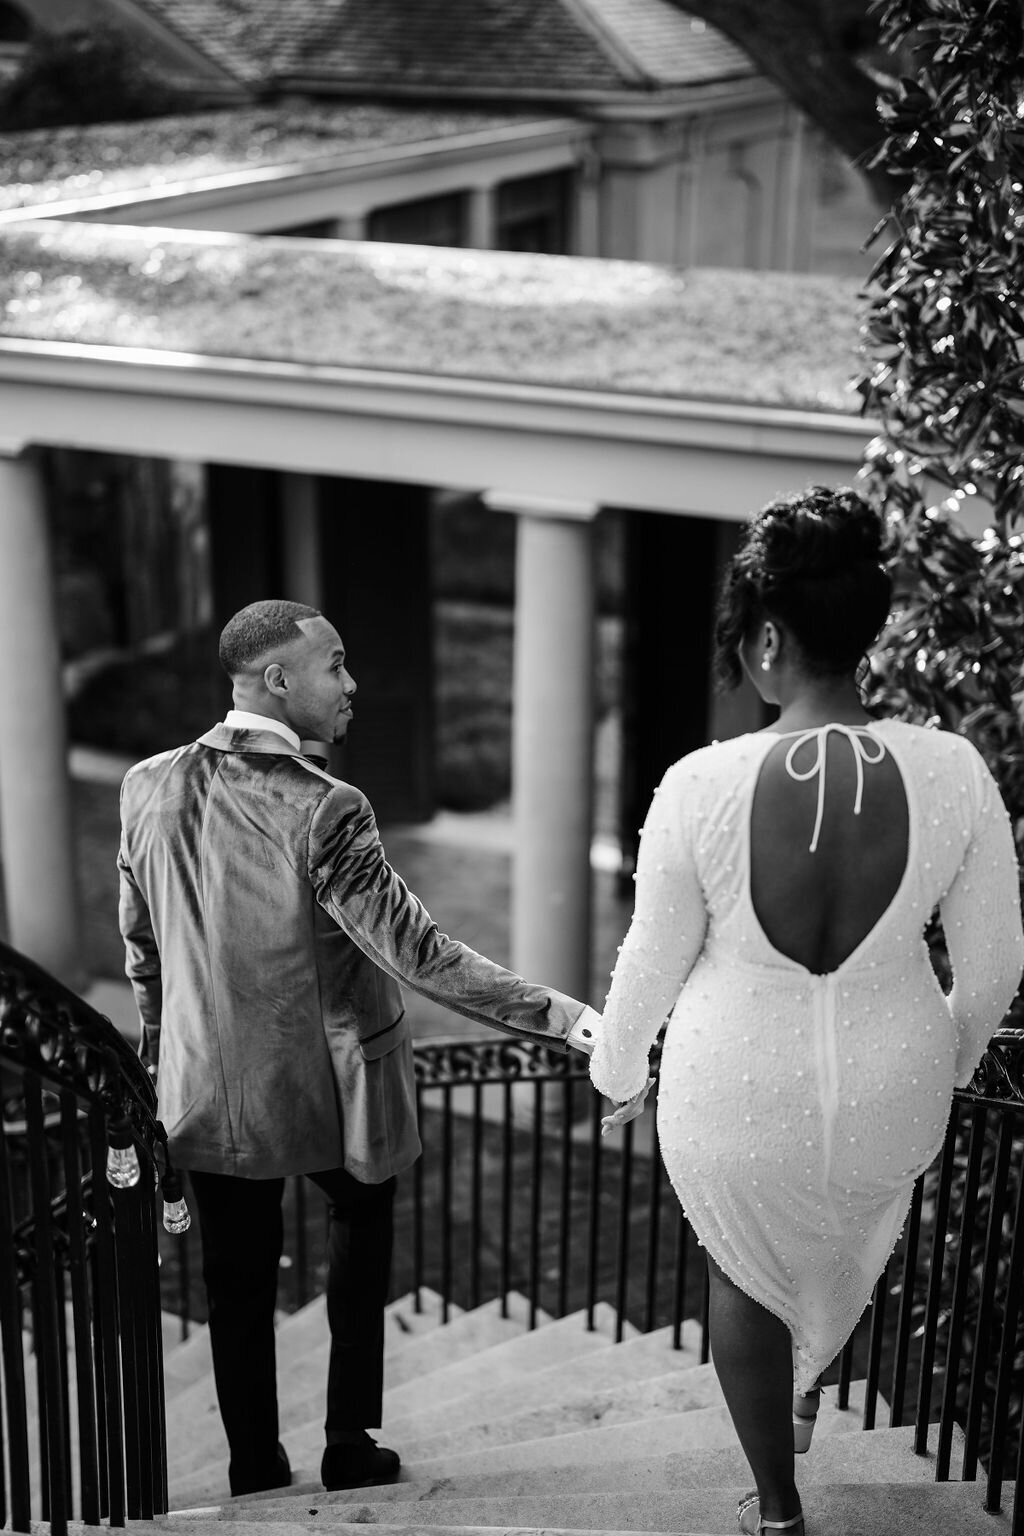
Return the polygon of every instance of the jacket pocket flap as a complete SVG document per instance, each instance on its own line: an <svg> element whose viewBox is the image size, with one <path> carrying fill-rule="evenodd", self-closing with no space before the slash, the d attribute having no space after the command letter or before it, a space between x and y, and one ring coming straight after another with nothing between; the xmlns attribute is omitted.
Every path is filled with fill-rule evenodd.
<svg viewBox="0 0 1024 1536"><path fill-rule="evenodd" d="M404 1010L392 1023L359 1040L359 1048L364 1059L370 1061L376 1060L390 1053L409 1037L409 1029Z"/></svg>

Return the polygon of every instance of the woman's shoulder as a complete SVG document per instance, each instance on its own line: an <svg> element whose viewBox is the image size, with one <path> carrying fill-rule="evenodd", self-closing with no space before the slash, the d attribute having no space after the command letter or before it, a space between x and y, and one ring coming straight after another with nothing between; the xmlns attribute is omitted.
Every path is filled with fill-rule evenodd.
<svg viewBox="0 0 1024 1536"><path fill-rule="evenodd" d="M960 769L969 764L984 765L984 760L978 750L968 738L953 731L942 729L936 726L916 724L893 718L884 718L873 723L872 729L892 741L913 751L916 756L934 763L948 763Z"/></svg>
<svg viewBox="0 0 1024 1536"><path fill-rule="evenodd" d="M936 790L962 798L966 794L976 810L985 803L996 786L986 760L976 746L964 735L934 726L919 725L892 719L876 722L875 728L882 740L888 740L902 759L903 767L909 764L913 778L934 783Z"/></svg>
<svg viewBox="0 0 1024 1536"><path fill-rule="evenodd" d="M702 783L721 783L724 775L735 769L739 771L756 757L764 754L764 736L760 733L747 733L739 736L715 741L687 754L672 764L665 774L663 785L696 785Z"/></svg>

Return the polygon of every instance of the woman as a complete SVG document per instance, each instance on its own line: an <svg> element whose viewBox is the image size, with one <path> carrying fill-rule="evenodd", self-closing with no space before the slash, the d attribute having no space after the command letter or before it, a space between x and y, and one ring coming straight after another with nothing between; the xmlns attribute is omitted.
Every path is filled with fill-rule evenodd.
<svg viewBox="0 0 1024 1536"><path fill-rule="evenodd" d="M1006 813L981 755L959 735L867 716L854 674L888 614L890 582L881 564L881 522L852 491L815 488L770 504L753 522L727 573L716 627L720 667L734 686L745 671L780 716L766 729L696 751L670 768L655 796L642 834L634 918L616 968L590 1073L599 1092L625 1104L606 1124L622 1123L642 1107L649 1046L670 1013L661 1071L657 1127L666 1170L710 1261L712 1358L758 1489L738 1509L742 1532L804 1531L792 1457L809 1443L820 1375L850 1335L902 1230L915 1181L943 1144L953 1087L966 1084L1019 984L1023 951L1015 851ZM931 967L922 930L939 903L955 979L945 998Z"/></svg>

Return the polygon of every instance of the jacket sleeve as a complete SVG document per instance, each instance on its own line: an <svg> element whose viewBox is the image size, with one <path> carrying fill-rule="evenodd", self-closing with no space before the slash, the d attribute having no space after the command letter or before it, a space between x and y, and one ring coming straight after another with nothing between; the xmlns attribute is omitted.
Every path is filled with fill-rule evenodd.
<svg viewBox="0 0 1024 1536"><path fill-rule="evenodd" d="M705 900L692 853L687 821L694 783L690 766L685 759L669 768L655 795L642 830L636 876L636 902L632 921L614 970L600 1034L591 1059L590 1074L594 1086L609 1099L623 1102L641 1091L647 1081L649 1051L703 946L707 924Z"/></svg>
<svg viewBox="0 0 1024 1536"><path fill-rule="evenodd" d="M132 872L125 834L123 830L117 861L119 876L119 925L126 952L125 972L132 986L141 1023L139 1054L143 1063L155 1077L158 1066L162 997L162 978L159 952L148 906Z"/></svg>
<svg viewBox="0 0 1024 1536"><path fill-rule="evenodd" d="M974 805L972 833L962 864L939 907L953 974L953 985L947 1000L956 1030L955 1084L959 1087L968 1085L988 1043L1000 1025L1020 983L1024 949L1021 921L1019 869L1011 826L997 786L982 757L971 746L968 782Z"/></svg>
<svg viewBox="0 0 1024 1536"><path fill-rule="evenodd" d="M516 1036L535 1038L556 1049L565 1049L568 1032L583 1011L584 1004L554 990L528 982L440 932L426 909L387 862L369 802L356 788L341 783L323 798L311 819L307 867L317 902L348 936L380 968L418 992L453 1011Z"/></svg>

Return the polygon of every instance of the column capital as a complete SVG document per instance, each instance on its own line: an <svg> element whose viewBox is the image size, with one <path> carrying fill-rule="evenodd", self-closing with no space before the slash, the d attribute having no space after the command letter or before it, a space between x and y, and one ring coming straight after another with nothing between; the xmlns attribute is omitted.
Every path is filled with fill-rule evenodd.
<svg viewBox="0 0 1024 1536"><path fill-rule="evenodd" d="M488 510L513 513L540 519L556 519L570 521L593 521L600 509L600 504L594 501L557 498L495 489L483 492L481 499Z"/></svg>
<svg viewBox="0 0 1024 1536"><path fill-rule="evenodd" d="M30 440L23 438L12 438L0 433L0 459L17 459L23 457L33 445Z"/></svg>

